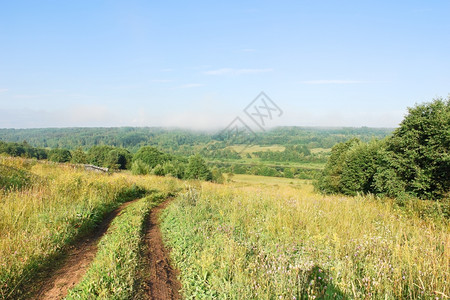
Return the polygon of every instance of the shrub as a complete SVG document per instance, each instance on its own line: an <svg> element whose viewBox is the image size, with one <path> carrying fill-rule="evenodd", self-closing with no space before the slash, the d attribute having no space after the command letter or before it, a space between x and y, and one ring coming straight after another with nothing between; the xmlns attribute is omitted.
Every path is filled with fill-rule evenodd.
<svg viewBox="0 0 450 300"><path fill-rule="evenodd" d="M150 173L151 171L151 167L140 160L135 160L132 164L131 170L133 175L146 175Z"/></svg>
<svg viewBox="0 0 450 300"><path fill-rule="evenodd" d="M65 149L53 149L49 151L48 159L51 160L49 161L64 163L64 162L68 162L70 161L72 157L70 151Z"/></svg>

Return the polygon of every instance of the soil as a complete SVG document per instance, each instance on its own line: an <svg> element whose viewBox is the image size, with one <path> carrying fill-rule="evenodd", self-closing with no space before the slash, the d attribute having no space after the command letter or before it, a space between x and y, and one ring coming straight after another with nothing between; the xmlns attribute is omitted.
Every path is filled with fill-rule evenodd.
<svg viewBox="0 0 450 300"><path fill-rule="evenodd" d="M39 284L41 287L33 299L47 300L54 299L63 299L67 294L69 289L76 285L82 278L96 254L97 250L97 245L102 236L104 235L113 219L128 205L138 200L139 199L125 203L118 208L106 215L106 216L96 229L82 240L71 247L68 252L61 261L54 263L58 268L49 272L50 275Z"/></svg>
<svg viewBox="0 0 450 300"><path fill-rule="evenodd" d="M137 288L138 292L135 299L181 299L181 285L177 277L180 272L171 266L169 256L170 251L163 244L161 232L159 226L160 223L159 218L161 213L167 206L171 199L167 199L166 201L151 210L146 226L145 241L142 251L142 263L141 268L140 281Z"/></svg>

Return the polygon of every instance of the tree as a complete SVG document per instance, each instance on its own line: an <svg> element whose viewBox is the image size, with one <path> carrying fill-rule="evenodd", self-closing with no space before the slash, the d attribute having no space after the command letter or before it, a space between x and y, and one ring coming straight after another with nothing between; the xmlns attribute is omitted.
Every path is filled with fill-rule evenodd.
<svg viewBox="0 0 450 300"><path fill-rule="evenodd" d="M131 170L133 175L146 175L150 173L151 171L151 169L149 165L145 163L140 160L136 160L132 162Z"/></svg>
<svg viewBox="0 0 450 300"><path fill-rule="evenodd" d="M392 138L388 139L387 150L390 157L389 166L393 174L405 183L405 191L413 195L422 198L438 199L444 197L450 190L450 155L449 151L450 145L450 96L445 100L441 98L436 99L429 103L420 104L408 109L408 114L394 132Z"/></svg>
<svg viewBox="0 0 450 300"><path fill-rule="evenodd" d="M152 168L159 164L161 165L166 161L170 160L170 156L164 153L153 147L149 146L144 146L139 149L135 155L134 154L133 160L140 160L145 163L149 165Z"/></svg>
<svg viewBox="0 0 450 300"><path fill-rule="evenodd" d="M105 167L111 168L114 169L129 169L131 165L132 157L131 153L127 150L123 148L116 148L114 149L109 151L105 158L105 164L104 162Z"/></svg>
<svg viewBox="0 0 450 300"><path fill-rule="evenodd" d="M218 167L213 167L211 171L212 175L212 181L216 183L222 184L224 181L224 177L221 171Z"/></svg>
<svg viewBox="0 0 450 300"><path fill-rule="evenodd" d="M49 151L49 153L48 157L50 161L63 163L65 162L69 162L71 159L71 154L69 150L63 149L53 149Z"/></svg>
<svg viewBox="0 0 450 300"><path fill-rule="evenodd" d="M374 176L378 167L378 153L383 146L383 142L376 140L374 140L369 143L362 143L362 142L355 144L347 151L342 170L339 188L340 192L349 195L355 195L359 192L364 193L374 193Z"/></svg>
<svg viewBox="0 0 450 300"><path fill-rule="evenodd" d="M197 154L198 155L190 156L187 168L186 173L188 179L194 179L210 181L212 180L212 173L201 156Z"/></svg>
<svg viewBox="0 0 450 300"><path fill-rule="evenodd" d="M106 162L108 154L111 150L116 149L112 146L100 145L98 146L94 146L89 149L87 154L89 163L98 166L102 166L106 167Z"/></svg>
<svg viewBox="0 0 450 300"><path fill-rule="evenodd" d="M87 158L87 154L83 151L81 147L79 147L74 151L72 153L72 157L71 162L73 163L82 164L86 164L88 160Z"/></svg>
<svg viewBox="0 0 450 300"><path fill-rule="evenodd" d="M333 146L330 157L316 185L319 190L323 192L330 193L341 193L341 178L344 167L344 162L349 150L355 145L360 143L359 139L353 138L344 143L339 143Z"/></svg>

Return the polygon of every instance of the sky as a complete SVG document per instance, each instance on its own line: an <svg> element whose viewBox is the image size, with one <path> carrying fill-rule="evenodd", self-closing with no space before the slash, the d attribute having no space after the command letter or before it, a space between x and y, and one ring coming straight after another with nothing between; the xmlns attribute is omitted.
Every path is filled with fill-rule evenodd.
<svg viewBox="0 0 450 300"><path fill-rule="evenodd" d="M270 126L341 126L396 127L405 115L408 107L440 97L447 97L450 91L450 1L179 1L102 1L98 0L56 1L15 1L2 1L0 8L0 128L156 126L214 130L226 126L237 117L248 123L244 110L262 90L284 112L270 121Z"/></svg>

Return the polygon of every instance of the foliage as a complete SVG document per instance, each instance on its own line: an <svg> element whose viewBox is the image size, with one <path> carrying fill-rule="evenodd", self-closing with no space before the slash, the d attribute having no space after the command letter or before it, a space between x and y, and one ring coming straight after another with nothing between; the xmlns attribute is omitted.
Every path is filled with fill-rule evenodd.
<svg viewBox="0 0 450 300"><path fill-rule="evenodd" d="M62 163L70 161L72 157L70 151L65 149L51 149L48 154L48 158L50 161Z"/></svg>
<svg viewBox="0 0 450 300"><path fill-rule="evenodd" d="M72 153L72 157L71 162L77 164L85 164L88 162L88 158L86 153L83 151L81 147L80 147L73 151Z"/></svg>
<svg viewBox="0 0 450 300"><path fill-rule="evenodd" d="M166 154L158 150L157 148L149 146L144 146L139 149L135 155L134 154L133 160L139 160L146 164L150 166L150 168L155 168L158 164L161 165L170 159L169 155Z"/></svg>
<svg viewBox="0 0 450 300"><path fill-rule="evenodd" d="M224 177L220 169L216 167L213 167L211 170L212 180L213 182L221 184L224 183L225 178Z"/></svg>
<svg viewBox="0 0 450 300"><path fill-rule="evenodd" d="M373 141L369 143L362 143L357 140L353 140L335 145L332 150L330 158L317 184L320 191L331 193L342 193L353 196L357 193L373 193L395 197L415 196L424 199L442 199L449 196L450 190L450 98L446 100L437 99L430 103L421 104L409 109L409 113L390 137L382 141Z"/></svg>
<svg viewBox="0 0 450 300"><path fill-rule="evenodd" d="M198 155L190 156L188 164L186 170L186 177L189 179L205 180L210 181L212 180L212 173L201 156L197 154Z"/></svg>
<svg viewBox="0 0 450 300"><path fill-rule="evenodd" d="M105 162L105 167L111 168L114 169L129 169L131 165L132 157L131 153L127 150L123 148L115 148L108 152Z"/></svg>
<svg viewBox="0 0 450 300"><path fill-rule="evenodd" d="M397 177L405 183L405 191L415 196L422 198L437 199L442 198L450 193L450 95L447 100L441 99L437 99L429 103L421 104L409 109L409 113L394 132L392 136L388 141L387 152L391 157L391 167L394 171Z"/></svg>
<svg viewBox="0 0 450 300"><path fill-rule="evenodd" d="M33 147L31 146L26 142L25 141L20 144L11 142L9 143L0 141L0 153L4 153L12 156L19 157L33 158L42 159L46 159L47 157L47 151L44 149Z"/></svg>
<svg viewBox="0 0 450 300"><path fill-rule="evenodd" d="M133 175L145 175L150 174L151 170L150 166L138 159L133 161L131 169Z"/></svg>
<svg viewBox="0 0 450 300"><path fill-rule="evenodd" d="M341 187L341 178L343 170L346 157L349 151L352 147L361 142L357 139L351 139L346 142L337 144L332 148L331 155L323 171L322 172L322 176L318 179L317 185L320 190L324 192L331 193L335 193L342 192Z"/></svg>

